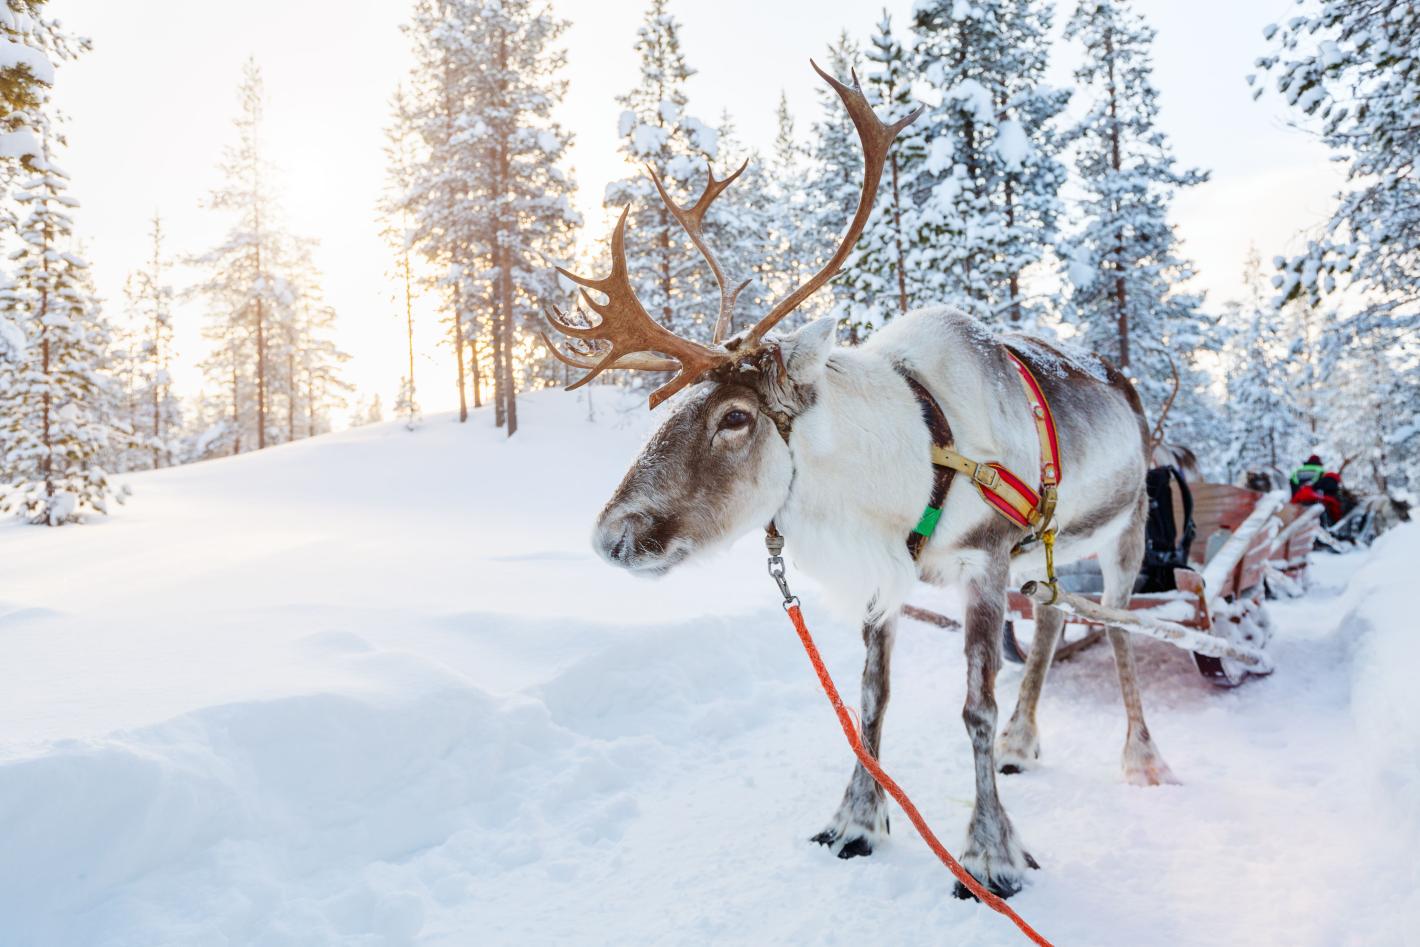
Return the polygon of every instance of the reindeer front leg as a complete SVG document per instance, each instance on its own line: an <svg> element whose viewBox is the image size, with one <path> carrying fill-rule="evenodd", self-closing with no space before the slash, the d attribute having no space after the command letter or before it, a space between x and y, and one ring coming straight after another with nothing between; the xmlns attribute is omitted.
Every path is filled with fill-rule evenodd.
<svg viewBox="0 0 1420 947"><path fill-rule="evenodd" d="M1007 556L999 553L969 582L965 632L967 695L962 715L973 748L976 798L960 863L999 897L1008 897L1022 889L1025 869L1039 867L1021 845L998 796L993 747L998 716L993 687L1000 662L1000 633L1005 611L1007 576ZM954 891L958 898L972 897L965 887L957 882Z"/></svg>
<svg viewBox="0 0 1420 947"><path fill-rule="evenodd" d="M881 788L860 764L856 764L837 813L825 829L811 840L836 849L839 858L871 855L875 841L888 833L889 827L885 796ZM877 622L864 622L863 631L866 653L861 686L861 724L863 745L874 758L878 758L884 714L890 693L890 660L895 635L896 615L890 615Z"/></svg>

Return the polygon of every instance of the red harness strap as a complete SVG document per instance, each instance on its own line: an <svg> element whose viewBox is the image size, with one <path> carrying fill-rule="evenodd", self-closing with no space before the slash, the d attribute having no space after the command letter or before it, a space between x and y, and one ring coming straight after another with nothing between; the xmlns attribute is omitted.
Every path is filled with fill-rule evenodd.
<svg viewBox="0 0 1420 947"><path fill-rule="evenodd" d="M1005 466L995 462L976 462L959 453L948 443L933 443L931 459L934 466L958 471L968 476L986 503L1016 525L1040 534L1048 528L1053 515L1060 472L1058 436L1054 418L1043 390L1029 368L1014 352L1006 349L1006 353L1019 374L1037 431L1041 456L1039 490L1034 489ZM935 527L941 511L939 505L931 503L914 533L927 538Z"/></svg>

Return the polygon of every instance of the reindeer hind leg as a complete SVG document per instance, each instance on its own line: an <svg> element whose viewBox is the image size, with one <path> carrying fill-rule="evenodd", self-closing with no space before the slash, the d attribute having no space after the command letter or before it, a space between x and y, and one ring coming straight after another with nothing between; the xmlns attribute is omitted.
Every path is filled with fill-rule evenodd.
<svg viewBox="0 0 1420 947"><path fill-rule="evenodd" d="M1127 720L1127 732L1122 762L1125 779L1131 784L1145 786L1178 783L1154 742L1145 721L1131 636L1122 628L1110 626L1107 634L1113 648ZM1121 609L1127 606L1144 554L1144 522L1148 501L1144 499L1120 535L1112 556L1107 551L1100 556L1104 582L1102 604Z"/></svg>

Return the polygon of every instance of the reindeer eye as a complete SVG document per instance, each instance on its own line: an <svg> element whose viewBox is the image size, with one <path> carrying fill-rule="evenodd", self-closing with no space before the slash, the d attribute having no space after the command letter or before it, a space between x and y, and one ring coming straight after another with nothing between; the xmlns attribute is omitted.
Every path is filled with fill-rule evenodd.
<svg viewBox="0 0 1420 947"><path fill-rule="evenodd" d="M744 410L736 408L725 413L719 424L719 430L732 430L744 428L750 424L753 419L751 414Z"/></svg>

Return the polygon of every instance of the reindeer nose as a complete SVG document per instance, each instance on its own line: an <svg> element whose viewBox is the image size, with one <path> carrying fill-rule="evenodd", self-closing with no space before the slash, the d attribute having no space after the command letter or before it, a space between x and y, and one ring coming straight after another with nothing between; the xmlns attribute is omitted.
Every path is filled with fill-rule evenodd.
<svg viewBox="0 0 1420 947"><path fill-rule="evenodd" d="M632 517L623 515L598 524L594 539L594 545L599 554L612 564L622 565L635 549L632 534Z"/></svg>

